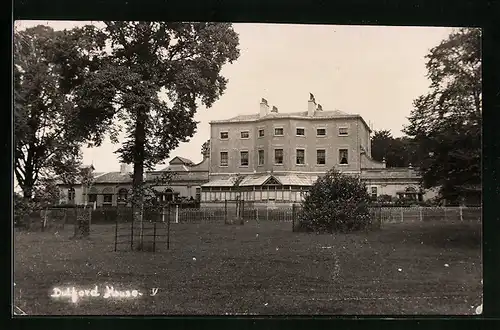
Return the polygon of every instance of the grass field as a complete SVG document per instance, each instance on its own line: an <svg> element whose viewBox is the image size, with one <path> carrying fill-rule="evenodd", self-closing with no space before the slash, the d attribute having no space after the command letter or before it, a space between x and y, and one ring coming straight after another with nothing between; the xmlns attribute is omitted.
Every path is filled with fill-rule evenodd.
<svg viewBox="0 0 500 330"><path fill-rule="evenodd" d="M389 224L379 231L339 235L292 233L290 223L260 223L248 222L244 226L216 224L171 224L171 250L165 250L165 243L157 243L161 252L114 252L114 225L93 225L90 240L70 240L72 227L57 233L15 232L15 303L28 314L55 315L219 314L259 314L263 315L308 314L473 314L473 307L480 305L482 295L481 224L439 224L435 223ZM53 287L71 286L91 288L96 286L112 285L118 289L138 289L143 295L137 298L108 299L85 297L74 303L67 299L50 298ZM155 296L149 295L151 288L159 288Z"/></svg>

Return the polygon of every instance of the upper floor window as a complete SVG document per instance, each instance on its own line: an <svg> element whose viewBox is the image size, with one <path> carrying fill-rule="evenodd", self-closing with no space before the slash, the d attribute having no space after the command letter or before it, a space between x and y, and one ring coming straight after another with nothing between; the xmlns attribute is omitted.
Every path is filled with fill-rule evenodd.
<svg viewBox="0 0 500 330"><path fill-rule="evenodd" d="M325 165L326 163L326 150L322 149L318 149L317 152L317 165Z"/></svg>
<svg viewBox="0 0 500 330"><path fill-rule="evenodd" d="M341 136L347 136L349 134L348 129L347 127L339 127L338 131L339 131L338 135Z"/></svg>
<svg viewBox="0 0 500 330"><path fill-rule="evenodd" d="M274 135L277 136L283 136L284 134L284 129L282 128L275 128L274 131Z"/></svg>
<svg viewBox="0 0 500 330"><path fill-rule="evenodd" d="M326 136L326 128L317 128L317 135L318 137L322 136Z"/></svg>
<svg viewBox="0 0 500 330"><path fill-rule="evenodd" d="M228 139L229 136L227 131L223 131L225 132L220 132L220 139L224 139L222 140Z"/></svg>
<svg viewBox="0 0 500 330"><path fill-rule="evenodd" d="M265 135L265 130L263 129L259 129L258 132L258 136L260 137L264 137Z"/></svg>
<svg viewBox="0 0 500 330"><path fill-rule="evenodd" d="M348 164L348 149L339 149L339 164L343 164L344 165Z"/></svg>
<svg viewBox="0 0 500 330"><path fill-rule="evenodd" d="M241 151L240 154L240 165L243 166L248 166L249 164L249 152L247 151Z"/></svg>
<svg viewBox="0 0 500 330"><path fill-rule="evenodd" d="M264 150L258 150L258 164L259 166L264 165L264 160L265 162L264 155Z"/></svg>
<svg viewBox="0 0 500 330"><path fill-rule="evenodd" d="M220 166L228 166L228 152L220 152Z"/></svg>
<svg viewBox="0 0 500 330"><path fill-rule="evenodd" d="M275 149L275 159L274 163L278 165L282 165L283 163L283 149Z"/></svg>
<svg viewBox="0 0 500 330"><path fill-rule="evenodd" d="M299 165L305 165L305 150L303 149L297 149L296 152L296 164Z"/></svg>
<svg viewBox="0 0 500 330"><path fill-rule="evenodd" d="M249 131L241 131L240 134L241 138L244 139L248 139L249 137Z"/></svg>
<svg viewBox="0 0 500 330"><path fill-rule="evenodd" d="M305 129L303 128L296 128L296 136L305 136Z"/></svg>

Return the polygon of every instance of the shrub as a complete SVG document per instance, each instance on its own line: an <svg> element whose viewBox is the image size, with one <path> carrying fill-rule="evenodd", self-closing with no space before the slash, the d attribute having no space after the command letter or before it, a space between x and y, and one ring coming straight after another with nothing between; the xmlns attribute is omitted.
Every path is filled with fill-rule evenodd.
<svg viewBox="0 0 500 330"><path fill-rule="evenodd" d="M328 232L348 232L366 229L371 226L371 219L368 206L371 201L364 183L360 182L358 178L344 175L332 169L324 176L319 178L314 184L306 195L302 205L302 210L299 216L299 230L305 231Z"/></svg>

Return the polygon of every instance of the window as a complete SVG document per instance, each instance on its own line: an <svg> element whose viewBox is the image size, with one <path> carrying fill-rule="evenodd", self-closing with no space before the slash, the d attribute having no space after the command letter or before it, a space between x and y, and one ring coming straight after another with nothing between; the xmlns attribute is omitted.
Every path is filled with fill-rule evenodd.
<svg viewBox="0 0 500 330"><path fill-rule="evenodd" d="M111 206L112 204L112 196L114 195L110 194L104 194L103 197L104 197L103 200L103 205L107 206Z"/></svg>
<svg viewBox="0 0 500 330"><path fill-rule="evenodd" d="M241 138L244 139L248 139L249 137L249 131L241 131L240 134Z"/></svg>
<svg viewBox="0 0 500 330"><path fill-rule="evenodd" d="M339 152L339 164L348 164L348 149L340 149Z"/></svg>
<svg viewBox="0 0 500 330"><path fill-rule="evenodd" d="M69 190L68 188L68 201L70 202L74 202L75 200L75 190L74 188L70 188Z"/></svg>
<svg viewBox="0 0 500 330"><path fill-rule="evenodd" d="M264 165L264 150L258 150L258 165L260 166Z"/></svg>
<svg viewBox="0 0 500 330"><path fill-rule="evenodd" d="M305 165L305 150L303 149L297 149L296 152L296 164L299 165Z"/></svg>
<svg viewBox="0 0 500 330"><path fill-rule="evenodd" d="M305 129L303 128L297 128L296 131L296 135L299 136L305 136Z"/></svg>
<svg viewBox="0 0 500 330"><path fill-rule="evenodd" d="M377 197L377 189L378 191L377 187L371 187L371 197L372 199L376 199Z"/></svg>
<svg viewBox="0 0 500 330"><path fill-rule="evenodd" d="M127 189L123 188L118 191L118 203L126 203L127 201L128 193Z"/></svg>
<svg viewBox="0 0 500 330"><path fill-rule="evenodd" d="M93 203L97 201L97 194L93 194L95 193L92 194L88 194L88 201L89 203Z"/></svg>
<svg viewBox="0 0 500 330"><path fill-rule="evenodd" d="M348 128L346 127L339 127L339 134L337 135L342 136L347 136L348 134Z"/></svg>
<svg viewBox="0 0 500 330"><path fill-rule="evenodd" d="M275 149L275 164L279 165L283 164L283 149Z"/></svg>
<svg viewBox="0 0 500 330"><path fill-rule="evenodd" d="M284 129L282 128L275 128L274 131L274 135L277 136L283 136L284 134Z"/></svg>
<svg viewBox="0 0 500 330"><path fill-rule="evenodd" d="M247 151L241 151L240 154L240 166L248 166L249 162L249 152Z"/></svg>
<svg viewBox="0 0 500 330"><path fill-rule="evenodd" d="M265 135L265 133L264 129L259 129L258 134L259 137L264 137Z"/></svg>
<svg viewBox="0 0 500 330"><path fill-rule="evenodd" d="M220 152L220 166L228 166L228 152Z"/></svg>
<svg viewBox="0 0 500 330"><path fill-rule="evenodd" d="M195 198L197 202L198 200L198 203L201 199L201 188L196 188L196 196Z"/></svg>
<svg viewBox="0 0 500 330"><path fill-rule="evenodd" d="M317 131L317 136L326 136L326 129L324 128L318 128Z"/></svg>
<svg viewBox="0 0 500 330"><path fill-rule="evenodd" d="M228 132L224 131L226 132L220 132L220 139L228 139Z"/></svg>
<svg viewBox="0 0 500 330"><path fill-rule="evenodd" d="M317 165L325 165L326 163L326 151L323 149L318 149L317 152Z"/></svg>

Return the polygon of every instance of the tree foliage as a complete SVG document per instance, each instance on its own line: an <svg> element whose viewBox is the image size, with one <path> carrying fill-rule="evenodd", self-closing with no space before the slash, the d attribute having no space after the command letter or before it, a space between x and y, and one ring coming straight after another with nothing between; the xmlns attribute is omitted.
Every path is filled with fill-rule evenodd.
<svg viewBox="0 0 500 330"><path fill-rule="evenodd" d="M385 159L387 167L408 167L409 165L418 166L419 162L418 148L413 139L406 137L402 137L394 138L389 130L382 130L378 131L375 131L371 139L371 155L374 160L381 161Z"/></svg>
<svg viewBox="0 0 500 330"><path fill-rule="evenodd" d="M51 177L54 163L61 158L78 157L81 144L96 135L94 130L102 126L96 118L88 117L85 121L81 121L74 102L75 92L80 88L88 73L96 69L98 53L97 41L92 38L86 38L85 29L75 29L68 31L55 31L49 27L41 25L21 31L15 31L14 40L14 173L26 199L32 198L34 189L38 181L44 177ZM70 81L67 78L67 72L72 72Z"/></svg>
<svg viewBox="0 0 500 330"><path fill-rule="evenodd" d="M320 177L306 194L303 202L299 220L300 229L305 231L328 232L347 232L366 229L371 225L371 219L368 207L370 200L365 184L355 177L343 174L333 169L324 176Z"/></svg>
<svg viewBox="0 0 500 330"><path fill-rule="evenodd" d="M432 49L427 56L427 63L428 77L431 81L430 92L417 98L414 102L414 107L409 118L409 124L405 129L406 134L418 144L421 160L419 166L422 172L424 188L441 187L441 194L448 199L453 200L459 198L462 186L481 185L481 130L482 120L481 33L480 29L468 28L463 28L456 31L440 44Z"/></svg>
<svg viewBox="0 0 500 330"><path fill-rule="evenodd" d="M112 142L117 142L117 133L124 129L127 137L116 152L124 163L134 164L133 185L137 188L142 184L144 169L151 169L158 163L168 158L170 151L176 148L180 142L186 142L195 133L197 123L194 116L199 106L204 105L209 108L225 91L228 82L220 73L224 64L233 62L239 57L238 38L231 25L226 23L194 23L106 21L103 29L87 27L89 34L94 34L107 41L111 50L103 60L100 69L90 73L90 79L86 79L75 98L83 119L89 117L98 118L111 133Z"/></svg>
<svg viewBox="0 0 500 330"><path fill-rule="evenodd" d="M210 155L210 139L207 140L207 141L202 144L201 149L201 154L205 157L203 158L208 158Z"/></svg>

